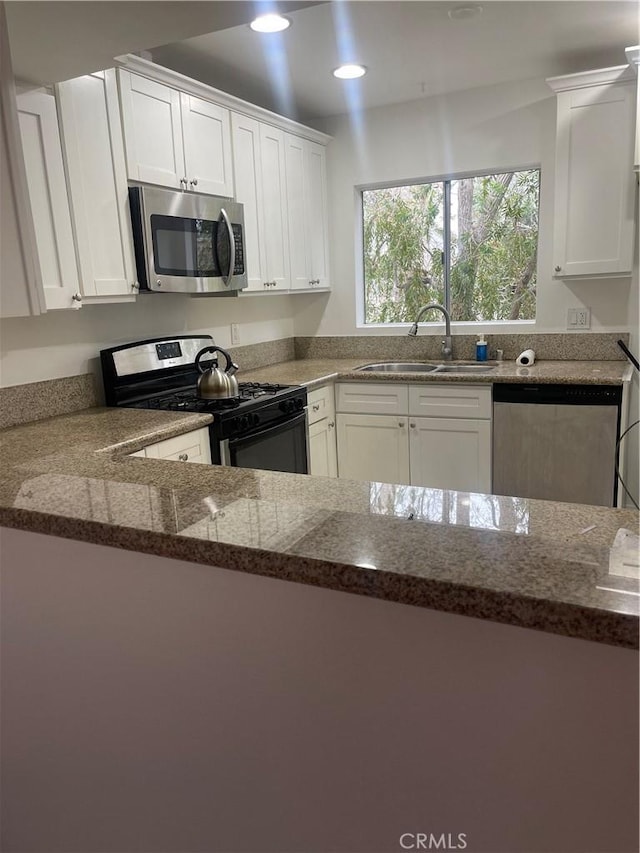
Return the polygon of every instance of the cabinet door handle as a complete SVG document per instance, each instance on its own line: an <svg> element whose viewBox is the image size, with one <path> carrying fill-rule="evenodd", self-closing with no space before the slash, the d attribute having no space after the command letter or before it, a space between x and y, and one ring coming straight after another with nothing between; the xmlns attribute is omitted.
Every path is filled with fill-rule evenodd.
<svg viewBox="0 0 640 853"><path fill-rule="evenodd" d="M560 265L556 265L554 269L555 269L555 272L560 272L562 268Z"/></svg>
<svg viewBox="0 0 640 853"><path fill-rule="evenodd" d="M178 457L179 461L183 461L184 462L188 461L188 457L189 458L187 453L180 453Z"/></svg>
<svg viewBox="0 0 640 853"><path fill-rule="evenodd" d="M194 179L190 180L190 184L193 186L197 186L198 182L198 179L196 178L192 178Z"/></svg>
<svg viewBox="0 0 640 853"><path fill-rule="evenodd" d="M413 429L417 426L416 425L415 423L410 423L410 428Z"/></svg>
<svg viewBox="0 0 640 853"><path fill-rule="evenodd" d="M335 427L335 422L329 422L328 424L328 428L331 429Z"/></svg>
<svg viewBox="0 0 640 853"><path fill-rule="evenodd" d="M320 405L319 404L315 404L312 406L312 410L315 412L319 411L320 407Z"/></svg>
<svg viewBox="0 0 640 853"><path fill-rule="evenodd" d="M399 428L404 428L405 424L404 422L399 422L398 424Z"/></svg>
<svg viewBox="0 0 640 853"><path fill-rule="evenodd" d="M180 184L185 186L184 187L186 188L188 181L186 177L184 177L180 179Z"/></svg>

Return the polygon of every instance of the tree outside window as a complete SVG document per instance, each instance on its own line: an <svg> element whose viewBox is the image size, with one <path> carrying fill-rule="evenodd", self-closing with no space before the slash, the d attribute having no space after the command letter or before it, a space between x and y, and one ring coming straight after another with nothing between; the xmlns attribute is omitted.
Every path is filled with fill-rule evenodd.
<svg viewBox="0 0 640 853"><path fill-rule="evenodd" d="M413 322L420 308L430 301L440 302L450 310L452 320L473 322L535 320L537 247L540 171L534 169L500 174L468 176L451 180L362 191L365 324Z"/></svg>

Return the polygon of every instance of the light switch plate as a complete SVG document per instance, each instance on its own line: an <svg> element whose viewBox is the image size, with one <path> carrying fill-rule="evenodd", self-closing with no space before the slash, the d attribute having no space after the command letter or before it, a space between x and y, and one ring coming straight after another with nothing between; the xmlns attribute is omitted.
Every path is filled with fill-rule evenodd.
<svg viewBox="0 0 640 853"><path fill-rule="evenodd" d="M239 324L235 323L231 323L231 344L236 345L240 344L240 329Z"/></svg>

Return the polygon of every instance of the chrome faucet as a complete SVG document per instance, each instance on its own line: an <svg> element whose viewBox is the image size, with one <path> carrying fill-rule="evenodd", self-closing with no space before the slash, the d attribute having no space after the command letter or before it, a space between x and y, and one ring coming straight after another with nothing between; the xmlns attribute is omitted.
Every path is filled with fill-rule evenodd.
<svg viewBox="0 0 640 853"><path fill-rule="evenodd" d="M436 309L442 312L445 322L445 337L442 343L442 356L445 361L451 361L453 357L450 314L443 305L436 303L430 303L421 308L415 321L407 334L411 336L416 336L418 332L418 325L427 311L432 309Z"/></svg>

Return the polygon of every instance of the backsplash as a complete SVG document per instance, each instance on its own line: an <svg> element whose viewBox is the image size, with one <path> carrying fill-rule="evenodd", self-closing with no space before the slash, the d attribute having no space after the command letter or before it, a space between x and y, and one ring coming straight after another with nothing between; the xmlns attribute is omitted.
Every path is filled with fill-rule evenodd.
<svg viewBox="0 0 640 853"><path fill-rule="evenodd" d="M99 364L97 376L91 373L0 388L0 429L77 411L104 403ZM290 337L256 344L229 348L230 354L241 370L248 370L280 362L293 360L295 356L294 338Z"/></svg>
<svg viewBox="0 0 640 853"><path fill-rule="evenodd" d="M297 359L312 358L360 358L364 361L378 359L439 360L442 335L420 335L416 337L403 336L339 336L286 338L255 344L228 348L232 358L240 367L240 379L243 371ZM100 378L91 374L74 376L0 388L0 429L103 404ZM589 334L542 334L488 335L489 359L494 359L497 347L503 350L505 360L514 360L524 349L534 348L537 360L567 360L620 361L626 358L616 343L619 338L628 344L629 333L593 333ZM454 335L453 339L454 359L471 360L475 358L476 335Z"/></svg>
<svg viewBox="0 0 640 853"><path fill-rule="evenodd" d="M295 338L295 358L352 358L398 360L437 360L441 358L442 334L420 334L414 338L406 334L395 336L324 336ZM534 349L537 360L591 360L595 361L624 360L625 356L617 345L618 338L628 345L629 333L612 333L566 334L487 334L489 360L496 359L496 349L503 349L503 360L513 360L527 348ZM453 335L453 358L460 360L474 360L477 335Z"/></svg>
<svg viewBox="0 0 640 853"><path fill-rule="evenodd" d="M73 376L19 385L0 388L0 428L4 428L85 409L99 404L95 378L93 374L85 374L77 376Z"/></svg>

